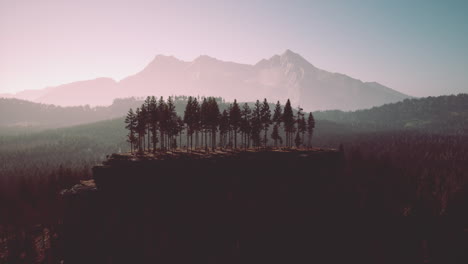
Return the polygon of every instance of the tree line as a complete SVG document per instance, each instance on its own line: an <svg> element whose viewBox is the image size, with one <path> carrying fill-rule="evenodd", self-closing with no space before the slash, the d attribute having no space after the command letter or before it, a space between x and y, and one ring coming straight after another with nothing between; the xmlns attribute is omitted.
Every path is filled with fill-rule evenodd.
<svg viewBox="0 0 468 264"><path fill-rule="evenodd" d="M128 130L127 141L130 145L131 152L160 151L173 150L177 148L184 148L188 150L201 149L210 150L230 148L234 149L263 148L270 146L279 147L311 147L312 138L315 126L314 114L310 113L307 118L301 107L294 111L288 98L284 109L278 100L272 113L270 105L266 98L261 103L258 99L252 107L247 102L240 106L236 99L225 109L221 111L216 98L212 97L204 97L200 99L190 96L187 100L183 117L177 114L173 97L168 97L166 101L162 96L158 101L155 96L148 96L142 105L134 111L131 107L125 119L126 129ZM269 144L268 140L270 136L275 144ZM186 140L182 147L182 138L185 134ZM281 135L285 135L285 141Z"/></svg>

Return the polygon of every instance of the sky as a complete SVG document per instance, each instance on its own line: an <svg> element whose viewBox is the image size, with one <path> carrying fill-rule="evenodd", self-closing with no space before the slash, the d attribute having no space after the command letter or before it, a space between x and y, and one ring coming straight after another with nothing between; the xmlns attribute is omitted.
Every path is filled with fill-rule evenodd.
<svg viewBox="0 0 468 264"><path fill-rule="evenodd" d="M269 1L244 0L226 1L219 0L205 1L82 0L78 1L60 0L0 0L0 93L15 92L27 89L36 89L100 77L109 77L119 80L142 70L157 54L172 55L187 62L201 55L207 55L223 60L251 64L289 49L301 55L316 67L333 72L339 72L364 81L375 81L404 93L419 97L468 92L468 1L396 0L381 1L377 0Z"/></svg>

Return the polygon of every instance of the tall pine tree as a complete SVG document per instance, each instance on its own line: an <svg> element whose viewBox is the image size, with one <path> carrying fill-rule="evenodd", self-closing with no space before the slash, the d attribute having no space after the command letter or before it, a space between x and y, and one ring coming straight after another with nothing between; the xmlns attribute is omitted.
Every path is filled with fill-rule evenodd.
<svg viewBox="0 0 468 264"><path fill-rule="evenodd" d="M241 111L236 99L234 102L231 109L230 110L229 114L230 118L230 125L234 134L234 148L237 148L237 133L239 129L241 121Z"/></svg>

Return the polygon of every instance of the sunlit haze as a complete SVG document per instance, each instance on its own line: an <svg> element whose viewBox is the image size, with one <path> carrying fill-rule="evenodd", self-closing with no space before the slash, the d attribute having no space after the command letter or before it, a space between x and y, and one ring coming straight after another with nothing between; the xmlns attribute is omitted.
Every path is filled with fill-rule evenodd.
<svg viewBox="0 0 468 264"><path fill-rule="evenodd" d="M158 54L172 55L183 60L190 61L203 54L222 60L253 64L289 49L301 55L315 66L333 72L339 72L364 81L375 81L403 93L415 96L426 96L468 92L468 2L464 1L174 1L143 1L139 0L105 1L88 0L74 1L42 1L0 0L0 93L10 93L28 89L36 89L100 77L108 77L119 80L140 71Z"/></svg>

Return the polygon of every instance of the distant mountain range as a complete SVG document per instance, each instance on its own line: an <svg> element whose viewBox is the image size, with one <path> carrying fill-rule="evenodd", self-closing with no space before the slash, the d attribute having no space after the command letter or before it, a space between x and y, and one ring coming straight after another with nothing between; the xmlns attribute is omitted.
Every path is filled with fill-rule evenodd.
<svg viewBox="0 0 468 264"><path fill-rule="evenodd" d="M201 56L190 62L183 61L171 56L159 55L140 72L117 82L109 78L100 78L93 80L81 81L40 90L29 90L13 94L0 94L0 97L10 97L28 100L36 102L65 106L90 105L110 105L115 98L154 95L158 96L185 95L219 96L231 101L236 98L240 101L249 101L266 98L270 101L279 100L283 103L289 98L294 106L300 106L307 110L326 110L331 109L350 110L363 109L403 100L409 96L374 82L363 82L343 74L328 72L315 67L301 56L287 49L283 54L273 56L269 59L264 59L253 65L242 64L222 61L208 56Z"/></svg>

